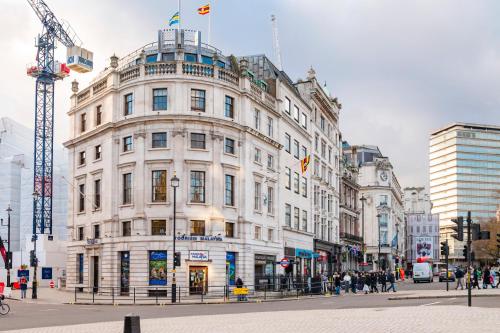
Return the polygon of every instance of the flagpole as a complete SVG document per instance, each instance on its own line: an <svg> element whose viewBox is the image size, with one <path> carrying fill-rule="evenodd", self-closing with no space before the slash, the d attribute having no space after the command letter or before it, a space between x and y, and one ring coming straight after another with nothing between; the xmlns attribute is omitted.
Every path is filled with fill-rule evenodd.
<svg viewBox="0 0 500 333"><path fill-rule="evenodd" d="M210 12L207 14L209 15L208 22L208 45L211 45L211 18L213 10L212 4L211 4L209 0Z"/></svg>
<svg viewBox="0 0 500 333"><path fill-rule="evenodd" d="M181 0L178 0L178 12L179 16L178 29L181 30Z"/></svg>

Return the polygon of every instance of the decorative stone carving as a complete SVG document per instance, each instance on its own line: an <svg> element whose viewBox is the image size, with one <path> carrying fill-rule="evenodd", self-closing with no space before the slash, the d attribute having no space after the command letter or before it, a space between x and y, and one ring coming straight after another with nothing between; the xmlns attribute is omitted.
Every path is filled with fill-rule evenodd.
<svg viewBox="0 0 500 333"><path fill-rule="evenodd" d="M79 84L77 80L76 79L72 81L72 92L76 94L79 90Z"/></svg>
<svg viewBox="0 0 500 333"><path fill-rule="evenodd" d="M114 53L110 58L110 67L114 69L118 67L118 63L119 57L117 57Z"/></svg>

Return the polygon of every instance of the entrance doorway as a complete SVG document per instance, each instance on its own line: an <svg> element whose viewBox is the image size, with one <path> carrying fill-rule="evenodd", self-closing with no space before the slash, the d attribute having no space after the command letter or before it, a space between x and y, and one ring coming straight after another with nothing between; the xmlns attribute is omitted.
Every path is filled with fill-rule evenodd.
<svg viewBox="0 0 500 333"><path fill-rule="evenodd" d="M93 256L92 258L92 262L93 280L93 292L98 292L99 284L99 257L97 256Z"/></svg>
<svg viewBox="0 0 500 333"><path fill-rule="evenodd" d="M190 294L206 294L208 287L208 268L205 266L189 266L189 288Z"/></svg>

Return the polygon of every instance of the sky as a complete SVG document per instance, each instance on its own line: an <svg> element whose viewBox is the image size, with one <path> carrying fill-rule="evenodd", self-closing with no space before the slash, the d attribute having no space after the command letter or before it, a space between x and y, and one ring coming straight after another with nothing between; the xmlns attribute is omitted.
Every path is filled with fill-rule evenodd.
<svg viewBox="0 0 500 333"><path fill-rule="evenodd" d="M211 43L226 54L244 55L265 53L273 60L271 13L277 16L283 68L293 80L306 77L307 70L312 66L321 82L326 82L329 90L342 104L340 123L343 138L351 144L378 145L384 155L389 157L402 187L428 185L428 149L430 132L453 122L470 122L500 126L500 1L473 0L218 0L212 3L212 26ZM167 27L169 18L177 11L177 0L84 0L44 0L59 19L69 22L87 48L94 52L94 73L74 75L56 84L56 113L55 120L56 142L60 144L68 139L68 111L72 80L77 79L82 87L107 65L112 54L123 56L157 39L157 29ZM0 0L0 62L3 68L0 83L0 117L8 116L32 128L34 121L34 80L26 75L26 66L35 60L35 38L41 31L41 24L26 0ZM201 30L206 41L208 18L197 14L196 9L209 0L182 0L182 27ZM65 48L60 44L55 56L62 61L65 56Z"/></svg>

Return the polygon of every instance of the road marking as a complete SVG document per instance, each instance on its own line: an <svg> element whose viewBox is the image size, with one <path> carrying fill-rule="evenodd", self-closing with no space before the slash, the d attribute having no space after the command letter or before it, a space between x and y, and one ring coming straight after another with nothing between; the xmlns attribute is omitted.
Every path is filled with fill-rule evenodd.
<svg viewBox="0 0 500 333"><path fill-rule="evenodd" d="M55 311L58 309L40 309L42 310L38 310L41 312Z"/></svg>
<svg viewBox="0 0 500 333"><path fill-rule="evenodd" d="M428 306L438 304L442 302L434 302L430 303L421 305L422 306Z"/></svg>

